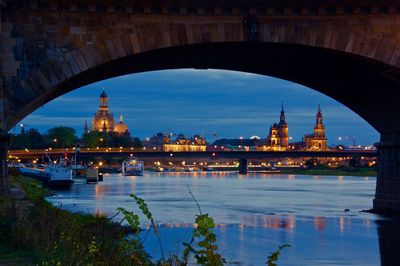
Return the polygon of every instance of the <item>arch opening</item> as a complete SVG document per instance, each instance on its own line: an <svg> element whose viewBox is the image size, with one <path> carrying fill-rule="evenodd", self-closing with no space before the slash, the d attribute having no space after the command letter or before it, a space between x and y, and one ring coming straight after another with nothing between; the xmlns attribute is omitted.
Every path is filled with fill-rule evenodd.
<svg viewBox="0 0 400 266"><path fill-rule="evenodd" d="M124 57L96 66L74 76L55 86L47 93L40 95L36 100L29 104L10 121L10 128L27 115L42 105L70 91L94 82L127 74L158 70L187 68L202 69L222 69L253 73L270 76L298 83L327 95L348 107L364 119L381 133L390 132L400 132L400 124L393 122L397 120L400 112L396 112L400 105L396 95L399 82L394 76L399 72L392 67L365 58L327 49L299 45L268 43L234 43L225 43L199 44L154 50Z"/></svg>

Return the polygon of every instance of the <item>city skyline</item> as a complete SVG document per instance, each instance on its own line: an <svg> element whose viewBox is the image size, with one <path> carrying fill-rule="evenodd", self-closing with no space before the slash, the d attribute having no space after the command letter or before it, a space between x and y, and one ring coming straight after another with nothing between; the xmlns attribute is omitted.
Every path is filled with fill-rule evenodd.
<svg viewBox="0 0 400 266"><path fill-rule="evenodd" d="M354 137L356 144L369 145L379 140L377 132L360 117L343 105L324 95L301 85L275 78L247 73L219 70L199 70L184 69L148 72L123 76L98 82L78 89L62 96L43 106L20 122L31 128L38 128L41 133L52 127L61 125L73 127L80 136L86 119L90 126L94 113L98 108L98 97L104 87L110 99L109 106L115 117L123 113L125 122L131 130L132 136L143 138L149 137L159 132L185 133L185 135L204 134L209 141L213 141L213 135L217 133L217 138L249 138L254 135L264 138L268 135L269 127L279 116L283 99L289 130L289 134L294 141L299 141L306 134L312 131L315 121L315 114L319 103L322 109L329 144L352 144ZM17 127L10 132L20 132Z"/></svg>

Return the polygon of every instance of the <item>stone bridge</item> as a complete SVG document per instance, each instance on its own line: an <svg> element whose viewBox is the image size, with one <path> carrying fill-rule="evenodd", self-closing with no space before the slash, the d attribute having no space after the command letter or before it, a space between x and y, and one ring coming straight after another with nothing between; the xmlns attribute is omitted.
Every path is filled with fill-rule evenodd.
<svg viewBox="0 0 400 266"><path fill-rule="evenodd" d="M312 0L229 0L153 1L129 0L112 1L108 0L0 0L1 19L0 32L0 117L3 188L7 187L5 152L7 148L7 131L19 121L39 107L59 96L87 84L124 74L163 69L184 68L214 68L243 71L273 76L302 84L330 96L353 110L380 132L381 136L379 147L379 166L374 209L378 212L400 212L400 5L399 1L345 0L316 1Z"/></svg>

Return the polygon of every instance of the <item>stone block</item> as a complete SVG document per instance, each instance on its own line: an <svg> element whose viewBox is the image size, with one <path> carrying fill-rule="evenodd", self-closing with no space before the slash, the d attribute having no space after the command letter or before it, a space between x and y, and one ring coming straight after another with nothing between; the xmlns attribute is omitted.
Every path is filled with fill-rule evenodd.
<svg viewBox="0 0 400 266"><path fill-rule="evenodd" d="M72 56L74 57L75 61L79 67L81 72L88 69L88 68L87 64L79 50L75 50L73 51L72 52Z"/></svg>
<svg viewBox="0 0 400 266"><path fill-rule="evenodd" d="M63 73L63 74L66 78L67 79L73 76L74 74L71 70L68 63L65 60L63 56L60 56L54 59L57 61L57 62Z"/></svg>
<svg viewBox="0 0 400 266"><path fill-rule="evenodd" d="M392 42L388 42L385 40L381 40L378 46L377 52L376 53L374 57L376 60L381 61L387 63L389 63L392 55L395 48L395 44Z"/></svg>
<svg viewBox="0 0 400 266"><path fill-rule="evenodd" d="M65 61L68 65L73 74L79 74L81 71L79 66L75 60L74 56L73 56L72 52L68 52L70 53L67 53L63 56Z"/></svg>
<svg viewBox="0 0 400 266"><path fill-rule="evenodd" d="M125 50L124 49L121 38L116 38L114 39L113 40L113 44L118 57L125 57L127 54Z"/></svg>
<svg viewBox="0 0 400 266"><path fill-rule="evenodd" d="M36 69L34 73L35 78L38 82L38 85L40 85L41 89L46 91L51 88L51 84L49 80L48 80L46 76L42 71L41 69Z"/></svg>
<svg viewBox="0 0 400 266"><path fill-rule="evenodd" d="M130 42L131 40L131 45L133 49L134 53L138 53L142 52L142 50L138 35L136 32L135 33L129 34Z"/></svg>

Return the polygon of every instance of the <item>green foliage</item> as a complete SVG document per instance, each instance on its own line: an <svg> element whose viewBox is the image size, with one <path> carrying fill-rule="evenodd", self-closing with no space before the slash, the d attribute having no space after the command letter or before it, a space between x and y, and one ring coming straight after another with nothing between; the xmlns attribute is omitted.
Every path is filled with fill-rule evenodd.
<svg viewBox="0 0 400 266"><path fill-rule="evenodd" d="M214 220L207 214L203 214L199 204L189 189L190 193L197 205L200 213L196 215L195 226L190 242L184 242L184 251L181 259L175 254L165 259L159 231L152 214L146 202L135 194L130 194L141 211L150 222L154 232L158 239L163 259L155 263L150 260L150 256L144 250L141 235L143 231L140 225L139 216L132 211L128 211L123 208L118 208L117 212L122 214L123 218L120 223L126 221L129 225L129 233L127 237L127 230L119 224L113 223L107 217L76 214L54 207L43 199L47 192L40 187L37 182L25 177L14 177L10 180L14 186L21 186L24 190L27 200L17 201L11 198L0 198L0 250L14 250L9 254L27 259L26 264L47 265L141 265L184 266L189 264L188 260L193 255L197 265L220 266L225 264L225 260L219 252L216 244L217 238L213 231L216 226ZM275 266L282 249L290 245L279 246L279 249L268 257L267 266ZM0 260L4 257L0 256Z"/></svg>
<svg viewBox="0 0 400 266"><path fill-rule="evenodd" d="M47 147L48 145L46 142L45 137L36 129L29 129L25 134L27 135L29 142L29 149L42 149Z"/></svg>
<svg viewBox="0 0 400 266"><path fill-rule="evenodd" d="M92 131L88 133L83 135L82 142L83 146L85 147L92 148L99 147L103 147L107 146L108 142L108 138L107 134L102 132L96 131Z"/></svg>
<svg viewBox="0 0 400 266"><path fill-rule="evenodd" d="M185 247L183 254L183 261L186 263L190 254L193 253L196 260L197 264L201 265L205 265L216 266L224 265L225 261L221 254L216 252L218 248L216 244L216 236L211 230L215 228L215 224L212 218L207 215L209 214L201 214L197 215L195 221L196 225L194 229L192 238L190 242L184 242L183 244ZM196 241L197 248L192 245Z"/></svg>
<svg viewBox="0 0 400 266"><path fill-rule="evenodd" d="M305 160L305 166L309 169L311 169L318 168L320 164L321 163L317 160L319 159L313 158L308 159L306 162Z"/></svg>
<svg viewBox="0 0 400 266"><path fill-rule="evenodd" d="M61 127L55 127L48 130L47 139L47 140L51 147L59 148L76 146L77 139L75 130L73 128L60 126Z"/></svg>
<svg viewBox="0 0 400 266"><path fill-rule="evenodd" d="M143 143L142 142L139 138L135 137L132 139L133 144L131 145L134 147L143 147Z"/></svg>
<svg viewBox="0 0 400 266"><path fill-rule="evenodd" d="M109 145L111 147L121 147L119 146L126 147L132 147L133 145L133 143L131 137L128 135L118 135L114 133L112 133L110 134L109 135L110 140Z"/></svg>
<svg viewBox="0 0 400 266"><path fill-rule="evenodd" d="M24 255L29 265L152 265L149 256L139 247L133 247L127 244L126 230L118 224L112 223L107 217L76 214L54 207L44 200L45 190L40 191L40 187L38 187L27 178L12 178L12 184L24 188L27 199L17 200L10 198L0 198L0 247L5 246L10 247L17 259Z"/></svg>
<svg viewBox="0 0 400 266"><path fill-rule="evenodd" d="M199 215L196 215L195 224L196 225L193 231L192 237L190 242L185 242L182 244L186 247L183 252L183 262L186 264L191 253L193 253L196 260L197 264L201 265L205 265L216 266L222 265L226 262L221 254L217 253L216 236L212 231L215 227L214 220L206 214L203 214L200 206L198 202L194 196L189 186L187 186L190 194L197 206L199 211ZM198 249L192 245L196 242Z"/></svg>
<svg viewBox="0 0 400 266"><path fill-rule="evenodd" d="M142 142L137 138L132 138L128 135L118 135L114 133L105 133L96 131L92 131L83 135L82 142L83 146L91 148L100 147L142 147Z"/></svg>
<svg viewBox="0 0 400 266"><path fill-rule="evenodd" d="M284 244L284 245L279 246L278 250L270 254L271 255L266 258L268 259L266 263L267 266L277 266L277 264L276 263L281 253L282 249L287 248L285 247L290 247L292 246L288 244Z"/></svg>
<svg viewBox="0 0 400 266"><path fill-rule="evenodd" d="M27 135L25 134L19 134L17 135L12 135L11 138L11 147L12 149L16 149L20 150L22 149L29 148L29 143L30 143Z"/></svg>
<svg viewBox="0 0 400 266"><path fill-rule="evenodd" d="M361 165L361 160L359 156L353 156L349 161L349 166L351 167L356 168L358 169Z"/></svg>

